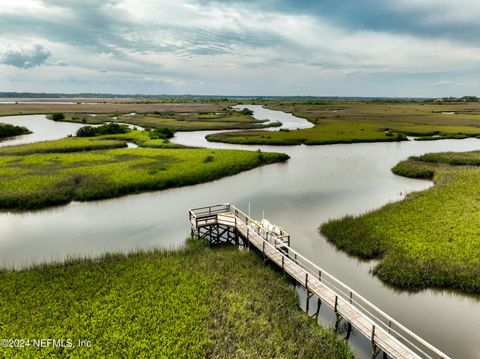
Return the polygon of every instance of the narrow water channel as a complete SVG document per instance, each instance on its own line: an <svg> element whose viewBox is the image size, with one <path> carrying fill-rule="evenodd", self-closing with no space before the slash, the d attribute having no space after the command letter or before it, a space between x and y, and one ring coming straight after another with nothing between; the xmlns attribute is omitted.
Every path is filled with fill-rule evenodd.
<svg viewBox="0 0 480 359"><path fill-rule="evenodd" d="M70 135L74 135L79 128L86 125L67 122L58 122L47 119L45 115L19 115L17 116L0 117L0 123L9 124L26 127L32 133L0 141L0 146L5 146L26 144L30 143L64 138Z"/></svg>
<svg viewBox="0 0 480 359"><path fill-rule="evenodd" d="M20 268L29 264L62 259L69 256L98 255L107 251L124 251L142 248L174 247L182 244L189 233L187 208L215 203L230 202L245 209L251 204L252 216L260 218L263 211L269 220L282 226L292 235L292 246L422 337L454 358L478 359L480 311L479 297L429 290L414 294L392 290L370 274L373 262L362 262L343 253L327 242L318 232L318 226L326 220L348 214L359 214L379 207L391 201L401 200L408 192L428 189L432 182L408 179L393 175L390 170L393 165L409 156L428 152L476 150L480 148L480 139L387 143L284 147L270 146L242 146L205 142L204 137L208 132L178 133L173 141L184 144L217 148L236 148L285 152L292 157L287 163L271 165L209 183L157 192L146 193L97 202L77 203L41 211L17 213L0 213L0 266ZM262 115L276 121L281 112L262 109ZM359 357L368 357L362 345L356 345L354 339L353 346ZM302 127L306 120L296 118L290 128ZM41 116L29 116L40 124L50 121ZM1 118L0 122L12 123L17 117Z"/></svg>

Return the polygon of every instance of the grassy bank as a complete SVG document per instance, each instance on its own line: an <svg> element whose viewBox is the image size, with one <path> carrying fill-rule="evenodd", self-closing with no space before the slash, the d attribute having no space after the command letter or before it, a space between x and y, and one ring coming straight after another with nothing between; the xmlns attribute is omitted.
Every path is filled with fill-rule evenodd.
<svg viewBox="0 0 480 359"><path fill-rule="evenodd" d="M231 358L347 358L353 357L346 343L338 339L332 331L321 328L297 308L297 296L281 274L264 264L260 257L252 251L240 251L231 247L211 250L199 242L191 242L184 250L147 252L128 255L109 255L97 260L78 260L56 265L48 265L20 272L10 271L0 272L0 338L55 338L73 339L75 344L80 339L91 341L91 348L85 348L0 348L0 357L36 358L65 357L86 357Z"/></svg>
<svg viewBox="0 0 480 359"><path fill-rule="evenodd" d="M179 144L172 143L167 139L155 138L149 135L148 131L134 130L124 134L106 135L97 137L96 139L106 140L125 141L134 143L141 147L158 148L184 148L184 146Z"/></svg>
<svg viewBox="0 0 480 359"><path fill-rule="evenodd" d="M359 123L352 121L347 121L329 120L321 123L310 129L283 131L247 131L225 132L218 133L207 136L208 141L215 142L221 142L239 144L266 145L297 145L301 144L310 145L320 145L342 143L377 142L386 142L407 140L405 136L400 134L388 132L373 123Z"/></svg>
<svg viewBox="0 0 480 359"><path fill-rule="evenodd" d="M194 184L214 180L262 165L288 160L288 156L283 154L233 150L135 148L65 153L41 153L18 155L0 155L0 208L31 209L67 203L74 200L83 201L109 198L142 191L157 190ZM17 152L23 147L28 154L30 146L41 146L33 144L17 148ZM51 147L48 152L52 152Z"/></svg>
<svg viewBox="0 0 480 359"><path fill-rule="evenodd" d="M69 137L57 140L39 142L22 145L8 146L0 147L0 156L11 155L22 155L40 153L60 153L79 152L127 147L127 142L132 142L142 147L155 148L184 148L184 146L178 144L172 143L165 139L151 138L147 131L140 131L134 130L124 134L117 134L92 137Z"/></svg>
<svg viewBox="0 0 480 359"><path fill-rule="evenodd" d="M349 253L364 258L382 258L374 271L381 279L395 286L414 290L431 287L451 288L473 293L480 293L480 201L480 151L464 153L439 153L410 158L393 168L393 172L406 177L432 179L436 182L434 187L422 192L409 194L405 200L388 205L378 210L355 218L347 217L321 225L321 230L329 240Z"/></svg>
<svg viewBox="0 0 480 359"><path fill-rule="evenodd" d="M115 121L133 124L150 128L170 128L176 131L245 129L255 129L255 131L216 134L209 136L209 141L259 145L296 145L300 144L315 145L343 143L399 141L405 140L405 136L419 136L426 140L432 140L449 138L453 139L480 136L480 102L453 102L443 103L371 100L373 101L307 100L245 100L240 102L263 105L272 109L288 112L312 122L316 126L310 129L274 132L261 130L266 125L261 121L257 121L251 116L228 108L240 101L222 100L213 102L203 101L184 103L168 103L140 102L118 103L112 102L76 104L12 104L0 105L0 115L26 114L31 113L63 113L66 121L90 124L98 124L107 121Z"/></svg>
<svg viewBox="0 0 480 359"><path fill-rule="evenodd" d="M88 124L101 124L107 122L127 123L147 128L169 128L176 131L217 130L240 129L256 129L268 127L265 120L256 120L248 113L243 113L239 110L234 110L229 107L235 105L234 101L223 100L214 102L208 101L170 103L154 102L130 102L124 103L118 102L61 104L41 103L26 104L22 103L14 104L0 104L0 116L24 115L33 114L47 114L48 118L63 121Z"/></svg>
<svg viewBox="0 0 480 359"><path fill-rule="evenodd" d="M263 131L224 133L209 135L209 141L244 144L265 145L296 145L300 144L317 145L339 143L380 142L405 140L405 136L419 136L429 140L449 138L456 139L480 136L480 103L452 103L444 104L422 103L397 103L366 101L292 101L266 101L260 103L272 109L287 112L306 119L313 123L315 127L308 129L275 132Z"/></svg>
<svg viewBox="0 0 480 359"><path fill-rule="evenodd" d="M30 144L0 147L0 156L13 155L23 155L39 153L62 153L108 149L126 147L126 141L122 141L98 138L84 138L70 137L64 139L40 142Z"/></svg>
<svg viewBox="0 0 480 359"><path fill-rule="evenodd" d="M256 120L250 115L246 115L234 110L228 109L222 109L217 112L185 112L163 111L155 111L152 113L139 113L133 112L129 114L114 113L100 114L70 113L64 114L65 118L61 121L89 124L101 124L107 122L112 122L127 123L147 128L154 128L158 129L167 128L177 131L223 130L236 129L256 129L271 126L265 124L265 121ZM53 119L54 114L50 114L46 117Z"/></svg>
<svg viewBox="0 0 480 359"><path fill-rule="evenodd" d="M3 139L20 135L22 135L30 133L30 132L27 128L20 126L16 126L9 124L4 124L0 123L0 141Z"/></svg>

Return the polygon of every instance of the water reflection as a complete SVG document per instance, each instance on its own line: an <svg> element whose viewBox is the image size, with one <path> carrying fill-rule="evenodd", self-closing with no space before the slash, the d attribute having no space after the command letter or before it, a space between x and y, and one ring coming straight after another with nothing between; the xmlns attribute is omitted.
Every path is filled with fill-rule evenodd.
<svg viewBox="0 0 480 359"><path fill-rule="evenodd" d="M2 141L0 141L0 146L5 146L25 144L30 143L49 140L54 140L64 138L70 135L74 135L79 128L86 125L67 122L58 122L47 119L45 115L21 115L17 116L0 117L0 123L10 124L20 126L24 126L32 132L31 134L24 135Z"/></svg>

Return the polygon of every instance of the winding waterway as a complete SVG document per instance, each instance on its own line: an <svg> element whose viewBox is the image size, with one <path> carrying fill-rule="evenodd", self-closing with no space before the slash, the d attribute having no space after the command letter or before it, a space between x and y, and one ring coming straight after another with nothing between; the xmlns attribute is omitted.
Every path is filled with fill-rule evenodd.
<svg viewBox="0 0 480 359"><path fill-rule="evenodd" d="M0 266L17 267L74 256L98 255L107 251L126 251L141 248L174 247L182 244L189 233L189 224L186 217L188 208L207 204L229 202L246 209L250 202L253 217L262 217L262 211L271 222L281 224L292 236L292 246L415 332L454 358L478 358L480 311L479 298L442 291L429 290L414 294L392 290L370 274L374 262L362 262L343 253L327 242L318 232L318 226L326 220L348 214L357 214L377 208L391 201L402 199L407 192L427 189L432 182L409 179L393 175L389 168L409 156L442 151L468 151L480 148L478 139L312 146L279 147L275 146L245 146L206 142L204 136L210 132L177 133L173 141L183 144L216 148L235 148L285 152L292 157L287 163L270 165L210 183L95 202L77 203L41 211L17 213L0 213ZM247 105L255 111L254 116L260 119L282 120L287 114ZM64 124L47 120L44 116L17 116L1 118L0 122L14 123L23 117L38 122L38 126ZM298 128L312 126L304 120L289 115L289 122L285 128ZM360 357L370 356L362 346L356 347L353 340L353 347Z"/></svg>
<svg viewBox="0 0 480 359"><path fill-rule="evenodd" d="M64 138L70 135L74 135L79 128L86 125L67 122L58 122L47 119L45 115L20 115L16 116L0 117L0 123L9 124L26 127L32 133L0 141L0 146L5 146L26 144L40 141L53 140Z"/></svg>

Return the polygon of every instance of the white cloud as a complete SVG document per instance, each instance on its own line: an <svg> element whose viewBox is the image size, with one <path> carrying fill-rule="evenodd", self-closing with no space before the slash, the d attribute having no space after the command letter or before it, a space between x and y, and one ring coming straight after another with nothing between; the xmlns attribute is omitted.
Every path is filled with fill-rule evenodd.
<svg viewBox="0 0 480 359"><path fill-rule="evenodd" d="M467 23L478 25L478 19L480 15L480 2L473 0L389 0L387 4L400 11L405 12L409 12L413 11L424 14L423 20L430 24L454 24L456 23L464 25Z"/></svg>
<svg viewBox="0 0 480 359"><path fill-rule="evenodd" d="M46 61L51 55L51 52L43 46L39 44L37 44L30 46L18 47L14 47L3 52L0 56L0 63L16 67L25 69L29 69L34 67L43 65Z"/></svg>
<svg viewBox="0 0 480 359"><path fill-rule="evenodd" d="M343 91L353 78L364 79L393 87L388 81L400 81L405 74L430 74L435 77L425 80L425 88L432 85L444 89L454 86L453 82L440 85L446 72L474 69L480 65L480 50L477 45L454 41L448 38L428 38L419 35L396 33L389 31L348 28L325 17L311 14L252 11L251 7L231 2L200 5L194 1L140 0L112 1L81 6L81 2L72 2L27 0L23 2L0 0L3 7L0 17L12 21L24 20L16 34L0 34L0 53L4 53L2 63L31 69L31 82L42 82L45 87L55 91L57 85L71 78L73 92L80 81L94 93L101 81L103 88L118 89L118 83L126 84L125 91L137 91L143 81L149 89L158 91L175 88L183 92L218 93L222 92L249 94L269 91L286 94L301 90L309 94L332 94L323 91ZM387 1L392 8L427 13L425 21L445 22L442 11L453 8L454 1L412 0ZM456 12L463 22L473 21L474 14L480 14L480 5L475 5L473 11L461 9ZM11 66L1 66L6 80L18 75L18 70ZM4 91L18 85L14 81L2 81ZM56 68L54 73L45 66L38 68L41 63ZM31 43L42 43L44 47L32 47ZM61 37L55 29L62 29ZM436 6L439 11L429 11ZM466 6L469 0L461 0Z"/></svg>

